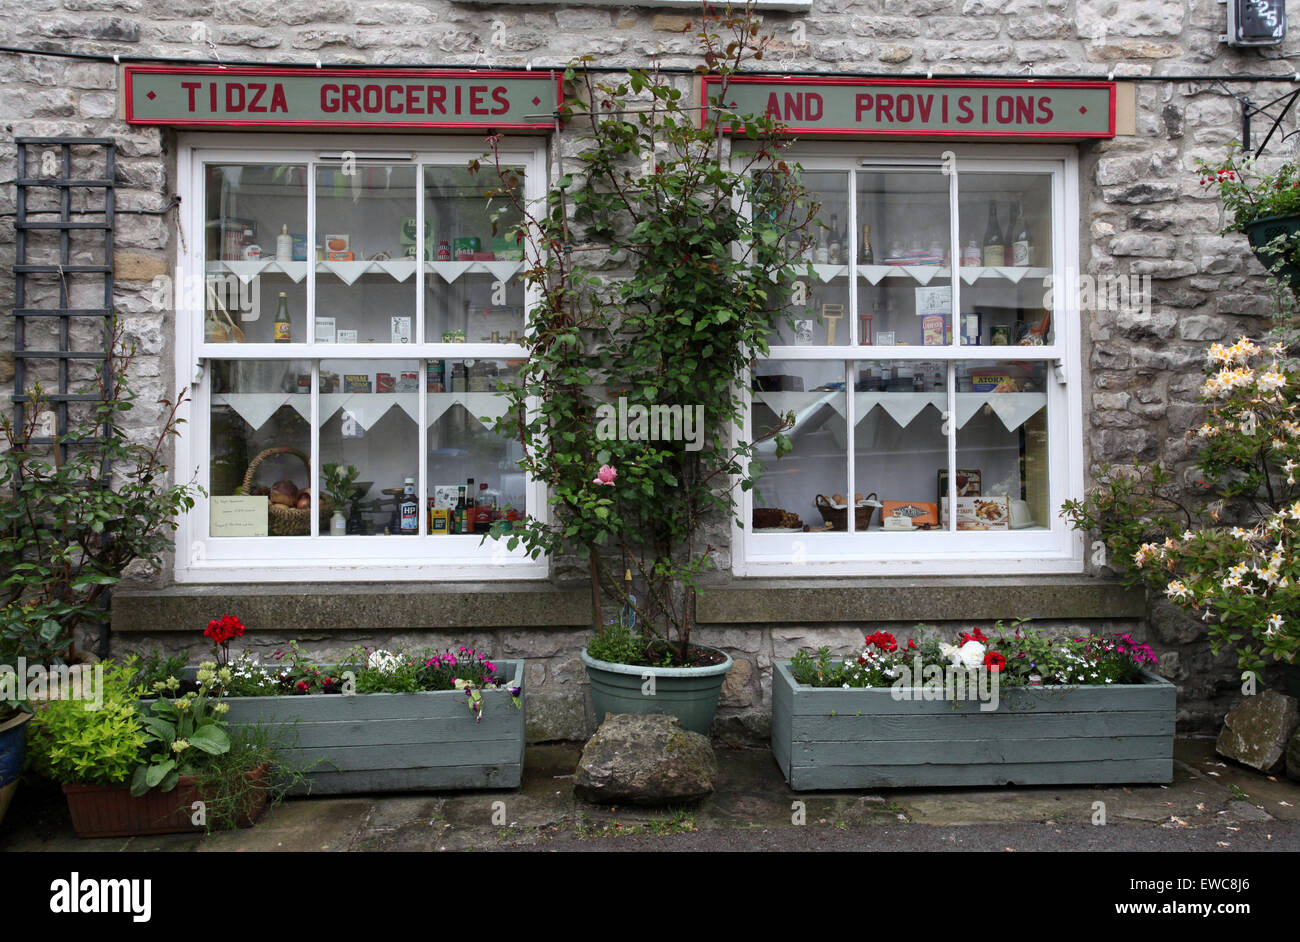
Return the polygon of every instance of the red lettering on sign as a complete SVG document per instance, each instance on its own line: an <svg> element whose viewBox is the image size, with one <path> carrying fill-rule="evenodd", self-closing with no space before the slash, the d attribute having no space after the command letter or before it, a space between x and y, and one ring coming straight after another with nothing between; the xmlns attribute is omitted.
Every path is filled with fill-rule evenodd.
<svg viewBox="0 0 1300 942"><path fill-rule="evenodd" d="M246 109L250 112L266 113L266 106L258 105L266 91L267 85L264 83L250 83L249 88L256 93Z"/></svg>
<svg viewBox="0 0 1300 942"><path fill-rule="evenodd" d="M894 99L892 95L877 95L876 100L876 123L880 123L893 120L893 115Z"/></svg>
<svg viewBox="0 0 1300 942"><path fill-rule="evenodd" d="M201 83L197 82L182 82L181 84L188 92L188 110L192 113L195 109L195 91L201 87Z"/></svg>
<svg viewBox="0 0 1300 942"><path fill-rule="evenodd" d="M786 92L784 102L785 112L783 116L783 120L803 120L803 107L802 94L792 93Z"/></svg>
<svg viewBox="0 0 1300 942"><path fill-rule="evenodd" d="M242 85L235 83L231 83L226 85L225 96L225 104L227 112L236 112L244 110L245 104L245 91ZM239 93L236 98L235 92Z"/></svg>
<svg viewBox="0 0 1300 942"><path fill-rule="evenodd" d="M323 113L334 113L338 111L339 107L339 86L331 84L326 84L321 87L320 95L321 101L320 106Z"/></svg>
<svg viewBox="0 0 1300 942"><path fill-rule="evenodd" d="M363 89L363 107L366 113L377 113L382 111L382 89L377 85L366 85Z"/></svg>
<svg viewBox="0 0 1300 942"><path fill-rule="evenodd" d="M982 123L987 124L989 119L988 110L988 96L982 96Z"/></svg>
<svg viewBox="0 0 1300 942"><path fill-rule="evenodd" d="M384 88L385 100L385 108L388 113L402 113L403 109L400 97L403 93L404 89L402 85L389 85ZM395 105L393 95L399 96L399 99Z"/></svg>
<svg viewBox="0 0 1300 942"><path fill-rule="evenodd" d="M1035 99L1032 97L1016 97L1016 123L1033 123L1034 119Z"/></svg>
<svg viewBox="0 0 1300 942"><path fill-rule="evenodd" d="M277 82L273 90L271 108L272 113L276 111L287 113L287 101L283 86Z"/></svg>
<svg viewBox="0 0 1300 942"><path fill-rule="evenodd" d="M406 87L405 98L405 109L407 113L419 113L424 110L421 106L419 100L422 88L418 86L412 85Z"/></svg>
<svg viewBox="0 0 1300 942"><path fill-rule="evenodd" d="M856 121L862 122L864 112L869 113L873 107L873 95L866 93L859 93L855 97Z"/></svg>
<svg viewBox="0 0 1300 942"><path fill-rule="evenodd" d="M462 89L458 84L455 88L455 94L454 113L458 115L463 113L462 110Z"/></svg>
<svg viewBox="0 0 1300 942"><path fill-rule="evenodd" d="M912 95L908 94L898 95L896 100L897 112L897 120L900 122L910 122L914 115L914 100Z"/></svg>
<svg viewBox="0 0 1300 942"><path fill-rule="evenodd" d="M488 90L488 86L482 86L476 85L470 87L470 113L474 115L485 115L489 113L488 109L483 101L483 96Z"/></svg>
<svg viewBox="0 0 1300 942"><path fill-rule="evenodd" d="M971 96L964 95L959 97L957 104L959 112L955 120L959 123L965 124L969 123L973 120L974 116L973 112L969 106L971 101Z"/></svg>
<svg viewBox="0 0 1300 942"><path fill-rule="evenodd" d="M918 108L923 122L929 122L933 104L933 95L926 95L918 98Z"/></svg>
<svg viewBox="0 0 1300 942"><path fill-rule="evenodd" d="M353 85L343 85L342 101L343 111L361 111L360 100L361 90L359 86Z"/></svg>
<svg viewBox="0 0 1300 942"><path fill-rule="evenodd" d="M820 94L811 92L806 95L805 108L807 120L812 121L820 120L823 114L823 100Z"/></svg>
<svg viewBox="0 0 1300 942"><path fill-rule="evenodd" d="M997 98L995 102L995 119L998 124L1006 124L1011 123L1014 119L1014 106L1015 102L1013 98L1004 95Z"/></svg>
<svg viewBox="0 0 1300 942"><path fill-rule="evenodd" d="M214 82L210 84L210 111L215 114L218 110L217 84Z"/></svg>
<svg viewBox="0 0 1300 942"><path fill-rule="evenodd" d="M510 107L507 95L507 87L499 86L493 89L492 98L501 106L492 110L492 115L503 115L508 113Z"/></svg>
<svg viewBox="0 0 1300 942"><path fill-rule="evenodd" d="M440 113L445 114L446 88L441 86L427 86L429 102L429 108L426 110L431 113L435 106Z"/></svg>
<svg viewBox="0 0 1300 942"><path fill-rule="evenodd" d="M1051 122L1054 116L1052 109L1050 107L1051 101L1050 97L1045 96L1038 99L1038 107L1041 115L1037 118L1037 123L1044 124Z"/></svg>

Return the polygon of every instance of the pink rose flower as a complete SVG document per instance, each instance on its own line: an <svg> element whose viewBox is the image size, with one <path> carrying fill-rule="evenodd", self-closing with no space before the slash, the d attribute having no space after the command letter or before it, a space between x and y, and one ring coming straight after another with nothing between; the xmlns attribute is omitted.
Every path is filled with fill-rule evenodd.
<svg viewBox="0 0 1300 942"><path fill-rule="evenodd" d="M593 484L606 485L613 485L617 475L616 469L608 465L602 465L597 476L592 482Z"/></svg>

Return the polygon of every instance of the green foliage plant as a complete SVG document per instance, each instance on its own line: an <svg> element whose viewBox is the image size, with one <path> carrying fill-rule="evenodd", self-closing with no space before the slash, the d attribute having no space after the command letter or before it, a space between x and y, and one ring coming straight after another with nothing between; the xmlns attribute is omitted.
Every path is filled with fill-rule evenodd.
<svg viewBox="0 0 1300 942"><path fill-rule="evenodd" d="M490 535L537 557L573 555L586 563L592 592L592 628L601 627L603 605L632 611L654 640L652 655L665 652L673 665L687 663L701 577L716 565L717 549L704 534L737 516L737 491L750 489L760 469L751 460L755 443L774 437L778 455L788 452L787 422L751 441L738 440L746 409L744 378L787 313L797 275L808 271L797 262L818 210L796 167L782 160L782 126L768 115L739 115L726 106L731 81L748 61L760 59L771 37L762 37L752 10L715 12L708 8L696 36L703 61L696 72L716 78L709 108L696 110L673 80L657 72L634 69L615 79L596 75L587 56L565 69L566 99L559 117L582 137L540 208L522 200L520 181L496 146L470 169L496 173L499 219L523 219L511 231L524 253L526 279L538 297L524 342L529 355L519 383L500 387L510 406L495 428L523 445L522 469L547 487L548 511L510 525L494 524ZM615 434L611 414L619 395L646 409L704 410L703 432L693 441ZM626 567L634 572L638 589L620 577ZM747 148L731 152L729 138L744 141Z"/></svg>
<svg viewBox="0 0 1300 942"><path fill-rule="evenodd" d="M103 661L102 706L88 711L86 702L75 699L58 699L42 704L29 724L28 754L32 769L46 778L62 783L113 785L126 783L141 761L146 749L147 733L137 710L139 691L134 682L140 667L134 658L119 662Z"/></svg>
<svg viewBox="0 0 1300 942"><path fill-rule="evenodd" d="M209 762L211 758L228 752L231 746L224 716L230 707L220 699L221 684L230 682L232 675L230 667L218 668L214 661L200 664L196 677L198 688L176 697L180 684L176 678L156 682L154 692L160 695L150 706L150 712L140 718L147 731L145 755L132 775L131 793L139 797L153 787L167 793L175 788L180 776L191 774Z"/></svg>
<svg viewBox="0 0 1300 942"><path fill-rule="evenodd" d="M171 550L177 515L192 508L198 485L170 483L165 451L183 421L176 416L182 399L164 400L156 434L143 444L131 436L123 422L137 403L127 380L134 349L125 343L118 325L111 330L110 356L93 392L97 401L69 404L68 432L57 441L69 444L66 461L56 447L38 444L41 416L55 409L38 384L28 391L24 426L16 427L7 413L0 417L0 539L0 662L13 662L19 655L38 662L50 662L70 654L75 630L84 623L102 621L104 593L120 581L127 566L139 558L159 566L163 552Z"/></svg>

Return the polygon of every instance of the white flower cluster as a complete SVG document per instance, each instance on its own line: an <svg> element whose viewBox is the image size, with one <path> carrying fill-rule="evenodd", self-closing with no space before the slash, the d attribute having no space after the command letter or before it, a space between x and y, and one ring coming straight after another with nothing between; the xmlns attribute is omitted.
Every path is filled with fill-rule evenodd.
<svg viewBox="0 0 1300 942"><path fill-rule="evenodd" d="M391 674L403 665L403 659L398 655L381 649L377 649L369 655L367 665L368 669L384 674Z"/></svg>

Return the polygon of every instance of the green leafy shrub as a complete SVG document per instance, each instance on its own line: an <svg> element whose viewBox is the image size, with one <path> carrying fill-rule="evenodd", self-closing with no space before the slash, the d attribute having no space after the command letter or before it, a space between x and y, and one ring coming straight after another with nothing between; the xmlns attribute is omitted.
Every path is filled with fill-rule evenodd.
<svg viewBox="0 0 1300 942"><path fill-rule="evenodd" d="M61 783L110 785L125 783L140 763L146 747L147 733L137 712L138 689L134 682L140 666L133 658L123 662L103 662L102 707L88 710L85 701L70 699L49 701L40 707L30 723L28 753L32 768L45 777Z"/></svg>

